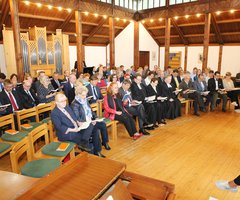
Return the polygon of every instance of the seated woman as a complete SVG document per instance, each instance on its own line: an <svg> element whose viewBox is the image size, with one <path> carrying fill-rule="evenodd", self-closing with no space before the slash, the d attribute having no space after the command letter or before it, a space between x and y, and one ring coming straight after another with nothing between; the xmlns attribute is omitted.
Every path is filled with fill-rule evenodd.
<svg viewBox="0 0 240 200"><path fill-rule="evenodd" d="M12 90L19 92L19 87L21 84L22 83L18 83L18 78L17 74L11 74L10 79L10 80L13 85L13 89Z"/></svg>
<svg viewBox="0 0 240 200"><path fill-rule="evenodd" d="M133 119L123 107L122 105L122 101L119 95L118 94L118 87L116 83L111 83L108 88L107 90L107 94L104 98L104 117L113 120L117 120L123 123L128 132L131 138L132 136L134 140L135 140L142 136L143 135L137 132L135 123Z"/></svg>
<svg viewBox="0 0 240 200"><path fill-rule="evenodd" d="M175 119L177 117L181 116L181 103L177 97L177 95L178 93L173 92L175 91L175 88L170 84L171 82L172 77L173 76L169 75L165 78L165 84L162 84L162 94L164 97L168 97L167 101L167 105L166 118L171 119Z"/></svg>
<svg viewBox="0 0 240 200"><path fill-rule="evenodd" d="M122 87L121 86L121 84L119 80L118 79L117 75L116 74L112 74L114 75L109 76L109 81L107 85L108 87L113 81L113 83L117 83L118 88Z"/></svg>
<svg viewBox="0 0 240 200"><path fill-rule="evenodd" d="M71 108L67 105L67 99L65 95L60 93L55 96L55 101L56 107L52 110L51 115L51 119L53 123L56 130L56 134L58 138L59 141L68 141L76 143L81 149L87 151L91 151L90 147L89 146L89 140L92 134L93 128L93 126L90 126L87 128L79 131L79 126L81 126L81 124L77 119L74 113Z"/></svg>
<svg viewBox="0 0 240 200"><path fill-rule="evenodd" d="M223 80L223 84L224 88L227 92L227 96L231 99L232 105L236 106L235 107L235 111L236 109L238 112L239 106L238 95L240 94L240 90L234 90L235 87L233 82L231 78L231 73L229 72L227 72L224 79Z"/></svg>
<svg viewBox="0 0 240 200"><path fill-rule="evenodd" d="M40 84L38 88L36 88L37 90L37 95L39 99L39 102L42 103L48 103L54 101L54 97L56 94L56 92L53 92L54 89L48 77L47 76L43 76L41 77L40 78Z"/></svg>
<svg viewBox="0 0 240 200"><path fill-rule="evenodd" d="M158 97L161 97L160 92L157 86L158 86L158 79L156 78L152 78L149 85L148 85L146 89L148 97L153 96L157 97L153 100L157 102L153 103L154 106L156 111L156 118L159 125L161 126L166 124L165 117L165 112L166 108L165 101L158 100Z"/></svg>
<svg viewBox="0 0 240 200"><path fill-rule="evenodd" d="M88 101L86 97L87 97L88 89L84 86L77 86L79 87L75 87L75 98L73 102L71 103L71 107L79 122L87 122L91 123L92 126L93 124L93 140L94 150L94 154L102 157L104 156L100 153L101 151L101 144L99 148L100 140L98 132L99 131L100 131L102 140L102 144L107 150L111 149L108 144L108 135L107 128L105 122L97 122L91 121L96 119L96 115L92 110Z"/></svg>
<svg viewBox="0 0 240 200"><path fill-rule="evenodd" d="M98 79L97 86L100 88L105 88L107 86L106 81L103 77L103 74L98 72L98 73L95 74L95 75Z"/></svg>

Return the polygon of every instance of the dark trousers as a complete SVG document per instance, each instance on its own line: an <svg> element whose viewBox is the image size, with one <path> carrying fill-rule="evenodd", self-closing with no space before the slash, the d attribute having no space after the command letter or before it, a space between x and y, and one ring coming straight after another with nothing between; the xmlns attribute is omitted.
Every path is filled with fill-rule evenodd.
<svg viewBox="0 0 240 200"><path fill-rule="evenodd" d="M157 118L157 111L154 105L154 103L145 103L143 104L145 109L148 122L150 122L152 124L156 124Z"/></svg>
<svg viewBox="0 0 240 200"><path fill-rule="evenodd" d="M211 94L212 96L211 109L215 109L216 105L216 100L217 102L218 97L222 99L223 103L222 101L222 109L225 110L226 110L227 100L227 95L225 94L221 94L217 92L214 92Z"/></svg>
<svg viewBox="0 0 240 200"><path fill-rule="evenodd" d="M234 179L234 183L239 186L240 186L240 175Z"/></svg>
<svg viewBox="0 0 240 200"><path fill-rule="evenodd" d="M108 140L108 135L107 128L105 122L97 122L94 126L94 130L93 130L94 132L98 130L99 130L101 135L102 141L103 145L104 144L108 143L109 139Z"/></svg>
<svg viewBox="0 0 240 200"><path fill-rule="evenodd" d="M146 115L144 107L141 103L140 105L136 106L126 107L126 109L131 115L139 117L138 118L139 128L142 129L143 129L143 124L146 123L147 123Z"/></svg>
<svg viewBox="0 0 240 200"><path fill-rule="evenodd" d="M119 121L123 123L128 132L131 137L137 132L135 122L132 117L128 114L127 113L123 113L120 115L116 115L115 113L115 117L114 119Z"/></svg>
<svg viewBox="0 0 240 200"><path fill-rule="evenodd" d="M231 102L236 102L238 105L238 106L235 107L236 110L237 108L238 110L239 106L238 96L240 94L239 90L235 91L231 91L227 92L227 96L231 99Z"/></svg>
<svg viewBox="0 0 240 200"><path fill-rule="evenodd" d="M198 112L199 98L200 95L196 92L188 94L188 98L193 99L194 100L193 104L194 108L194 113L197 113Z"/></svg>

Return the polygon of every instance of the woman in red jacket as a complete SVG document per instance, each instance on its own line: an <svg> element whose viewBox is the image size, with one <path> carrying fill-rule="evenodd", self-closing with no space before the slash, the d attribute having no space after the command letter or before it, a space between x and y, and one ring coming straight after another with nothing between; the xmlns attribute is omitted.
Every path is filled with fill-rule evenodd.
<svg viewBox="0 0 240 200"><path fill-rule="evenodd" d="M113 120L117 120L123 123L129 134L135 140L142 136L143 135L137 132L135 123L131 115L127 113L123 106L122 105L122 101L119 96L118 93L118 87L116 83L111 83L108 88L107 90L107 94L104 98L104 117Z"/></svg>

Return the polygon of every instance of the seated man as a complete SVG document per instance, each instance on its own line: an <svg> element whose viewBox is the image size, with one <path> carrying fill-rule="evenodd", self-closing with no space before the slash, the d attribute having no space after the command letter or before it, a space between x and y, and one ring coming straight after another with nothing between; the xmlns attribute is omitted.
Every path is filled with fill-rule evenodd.
<svg viewBox="0 0 240 200"><path fill-rule="evenodd" d="M226 112L227 96L227 94L224 88L222 80L220 77L220 72L216 71L214 74L214 77L209 79L208 82L208 89L210 92L210 93L212 100L210 109L212 109L209 111L214 111L214 110L216 106L216 102L219 96L223 101L222 106L222 111L225 112Z"/></svg>
<svg viewBox="0 0 240 200"><path fill-rule="evenodd" d="M79 147L81 149L87 151L91 151L89 144L90 137L92 136L93 132L93 125L90 124L86 129L83 129L79 131L79 127L81 127L81 124L77 119L74 113L71 108L67 105L66 101L67 99L65 95L63 94L57 94L55 97L55 101L56 107L52 110L51 114L51 118L55 128L57 136L60 141L68 141L76 143ZM94 145L94 149L96 149L95 147Z"/></svg>
<svg viewBox="0 0 240 200"><path fill-rule="evenodd" d="M64 93L68 99L68 101L69 105L70 105L72 101L73 101L75 97L75 93L74 86L76 82L77 78L76 80L76 75L72 73L72 74L69 75L68 82L67 81L64 85Z"/></svg>
<svg viewBox="0 0 240 200"><path fill-rule="evenodd" d="M139 132L144 134L145 135L149 135L149 134L144 128L144 123L147 124L148 124L146 115L145 110L143 104L139 104L135 103L132 99L131 92L129 91L130 85L131 87L131 82L128 80L124 80L122 83L122 87L119 88L119 93L121 98L123 102L124 107L127 111L130 114L134 116L138 116L139 128L140 128Z"/></svg>
<svg viewBox="0 0 240 200"><path fill-rule="evenodd" d="M204 81L204 76L203 74L199 74L197 79L193 84L194 88L203 98L198 99L203 102L200 103L204 105L204 99L206 99L205 106L208 106L211 101L211 97L208 92L207 90L208 88L207 89L207 84L205 80ZM206 112L206 111L205 107L199 109L202 110L200 111Z"/></svg>
<svg viewBox="0 0 240 200"><path fill-rule="evenodd" d="M102 95L99 87L97 86L98 80L97 76L93 75L90 78L90 84L87 85L88 92L87 96L89 96L87 97L92 96L91 100L90 98L90 104L95 103L99 100L102 100L103 99L103 95Z"/></svg>
<svg viewBox="0 0 240 200"><path fill-rule="evenodd" d="M21 110L23 109L22 102L17 92L12 90L13 86L13 85L9 79L5 79L4 82L4 89L1 93L0 91L0 101L2 105L11 104L6 109L5 115L10 114L16 111Z"/></svg>
<svg viewBox="0 0 240 200"><path fill-rule="evenodd" d="M63 87L61 84L62 81L59 79L59 74L56 72L54 72L52 76L52 78L51 83L55 90L57 89L61 90Z"/></svg>
<svg viewBox="0 0 240 200"><path fill-rule="evenodd" d="M194 90L193 82L191 80L190 74L186 73L185 75L184 73L184 78L182 82L179 85L179 89L182 89L181 94L182 97L186 99L192 99L195 101L193 102L194 108L194 115L199 116L201 115L198 112L198 107L199 107L203 110L204 110L204 106L203 101L201 95Z"/></svg>
<svg viewBox="0 0 240 200"><path fill-rule="evenodd" d="M39 102L38 98L35 93L33 89L31 87L31 82L27 80L24 80L23 83L22 87L19 90L19 94L22 100L23 106L26 109L31 108L39 104Z"/></svg>

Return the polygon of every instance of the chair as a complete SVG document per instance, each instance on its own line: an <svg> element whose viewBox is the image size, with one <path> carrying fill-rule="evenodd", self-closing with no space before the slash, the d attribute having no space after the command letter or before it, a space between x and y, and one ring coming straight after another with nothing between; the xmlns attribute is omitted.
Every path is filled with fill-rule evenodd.
<svg viewBox="0 0 240 200"><path fill-rule="evenodd" d="M36 127L40 125L39 121L39 117L38 117L36 108L34 107L32 108L26 109L19 111L16 112L17 121L18 127L19 130L24 129L26 131L30 132L32 130ZM29 118L35 118L35 122L31 122L29 123L32 127L27 129L22 127L21 124L22 126L22 120L28 119L29 121Z"/></svg>
<svg viewBox="0 0 240 200"><path fill-rule="evenodd" d="M48 127L49 136L50 142L54 141L53 135L55 134L52 132L54 132L52 123L50 117L44 118L41 120L39 119L41 119L41 115L44 113L48 112L50 113L54 107L54 103L50 102L51 103L47 103L36 106L36 108L39 120L40 121L43 123L46 123Z"/></svg>
<svg viewBox="0 0 240 200"><path fill-rule="evenodd" d="M69 154L70 154L70 158L74 158L75 157L74 150L74 144L70 142L65 142L63 143L68 143L69 145L65 151L57 151L57 149L62 142L53 142L49 143L49 138L46 124L42 124L31 131L29 135L29 139L31 148L31 155L33 159L42 158L51 158L53 157L63 161L65 157ZM43 136L44 137L45 145L40 149L36 151L34 145L38 139L42 137Z"/></svg>
<svg viewBox="0 0 240 200"><path fill-rule="evenodd" d="M90 104L92 111L96 112L96 115L99 116L99 106L98 102L96 103Z"/></svg>
<svg viewBox="0 0 240 200"><path fill-rule="evenodd" d="M1 157L10 151L11 151L12 145L8 143L2 142L0 140L0 157Z"/></svg>
<svg viewBox="0 0 240 200"><path fill-rule="evenodd" d="M23 175L38 178L45 176L60 166L60 160L56 159L46 159L32 160L31 152L29 142L29 140L26 136L24 139L15 145L10 153L10 158L12 166L12 171L15 173L20 173ZM24 166L20 167L19 164L19 158L25 153L27 153L27 161L28 161Z"/></svg>
<svg viewBox="0 0 240 200"><path fill-rule="evenodd" d="M11 134L5 133L1 136L1 141L12 145L16 143L17 142L21 141L22 139L28 135L28 132L26 131L19 131L19 132L15 134ZM0 127L3 127L7 125L10 125L12 130L16 129L15 128L14 119L13 114L11 114L4 116L0 117Z"/></svg>

